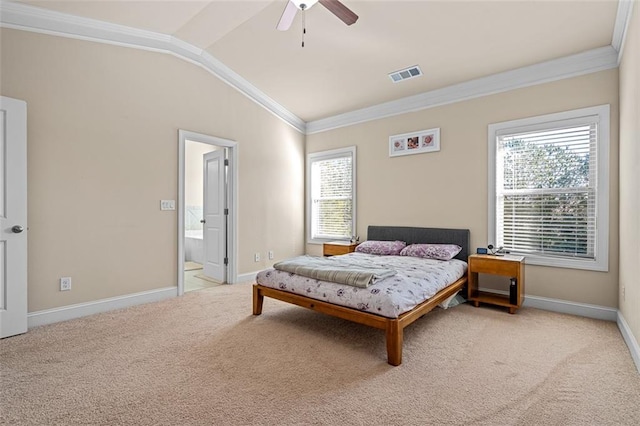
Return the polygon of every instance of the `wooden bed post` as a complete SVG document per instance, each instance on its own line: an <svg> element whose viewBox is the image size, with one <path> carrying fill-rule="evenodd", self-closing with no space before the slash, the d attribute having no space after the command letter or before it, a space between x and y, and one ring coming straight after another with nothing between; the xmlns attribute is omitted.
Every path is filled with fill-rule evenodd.
<svg viewBox="0 0 640 426"><path fill-rule="evenodd" d="M397 319L387 321L386 334L386 344L387 348L388 362L390 365L397 366L401 364L402 360L403 333L403 329L400 323Z"/></svg>
<svg viewBox="0 0 640 426"><path fill-rule="evenodd" d="M257 286L255 284L253 287L253 315L260 315L262 312L264 297Z"/></svg>

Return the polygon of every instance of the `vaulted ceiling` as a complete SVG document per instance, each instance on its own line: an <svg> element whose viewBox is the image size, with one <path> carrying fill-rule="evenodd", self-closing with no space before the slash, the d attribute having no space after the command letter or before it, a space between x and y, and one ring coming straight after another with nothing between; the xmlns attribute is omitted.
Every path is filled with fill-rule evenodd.
<svg viewBox="0 0 640 426"><path fill-rule="evenodd" d="M341 0L360 17L354 25L347 26L318 3L306 12L305 48L301 47L302 14L298 13L292 26L286 33L275 29L287 0L144 1L110 0L42 1L22 0L21 3L68 14L170 35L209 53L276 102L301 119L308 122L446 87L495 74L612 45L619 1L613 0L511 0L489 1L425 0L417 1ZM425 74L420 77L393 84L387 73L418 64Z"/></svg>

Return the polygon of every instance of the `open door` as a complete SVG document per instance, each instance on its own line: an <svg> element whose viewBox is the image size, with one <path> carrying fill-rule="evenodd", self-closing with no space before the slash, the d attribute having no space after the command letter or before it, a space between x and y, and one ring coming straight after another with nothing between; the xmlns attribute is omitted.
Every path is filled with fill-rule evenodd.
<svg viewBox="0 0 640 426"><path fill-rule="evenodd" d="M219 255L206 255L209 262L207 272L215 276L216 272L210 271L218 269L217 279L228 284L238 283L237 263L238 249L238 180L239 160L238 145L235 141L180 129L178 133L178 224L177 280L178 284L178 295L183 295L185 290L184 275L185 251L186 180L186 148L187 142L196 142L211 145L213 151L217 148L222 152L216 161L217 173L213 174L225 179L218 179L218 185L226 180L226 186L222 188L216 185L212 185L219 193L225 195L217 208L227 208L225 217L226 227L221 229L225 234L217 239L218 243L214 243L207 247L208 251L217 251ZM207 213L204 209L204 199L202 215L197 217L204 220ZM207 228L203 224L203 239ZM203 270L205 262L203 240ZM215 235L216 231L211 228L211 233ZM213 199L221 199L216 195ZM209 212L217 209L209 208ZM224 151L226 159L222 157ZM204 183L204 176L200 182ZM225 256L227 262L225 266Z"/></svg>
<svg viewBox="0 0 640 426"><path fill-rule="evenodd" d="M203 274L220 282L226 282L227 246L227 219L228 210L226 206L226 189L225 150L221 149L203 155L204 176L203 239Z"/></svg>
<svg viewBox="0 0 640 426"><path fill-rule="evenodd" d="M0 104L0 338L27 332L27 169L26 102L6 97L0 97Z"/></svg>

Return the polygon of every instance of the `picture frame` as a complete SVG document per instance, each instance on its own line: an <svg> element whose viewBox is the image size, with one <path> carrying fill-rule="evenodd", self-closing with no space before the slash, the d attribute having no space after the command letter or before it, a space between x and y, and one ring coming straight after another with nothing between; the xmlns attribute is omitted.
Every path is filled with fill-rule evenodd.
<svg viewBox="0 0 640 426"><path fill-rule="evenodd" d="M425 130L395 135L389 137L389 156L392 157L431 152L435 152L440 150L440 128L438 128Z"/></svg>

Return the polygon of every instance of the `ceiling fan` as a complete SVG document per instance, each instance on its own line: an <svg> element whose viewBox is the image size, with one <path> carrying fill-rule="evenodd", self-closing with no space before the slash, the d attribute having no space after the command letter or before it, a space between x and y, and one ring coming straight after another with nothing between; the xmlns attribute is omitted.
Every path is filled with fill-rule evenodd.
<svg viewBox="0 0 640 426"><path fill-rule="evenodd" d="M352 11L337 0L289 0L277 25L277 29L281 31L285 31L289 29L296 15L298 10L304 11L312 7L315 3L319 2L321 4L347 25L351 25L358 20L358 16Z"/></svg>

